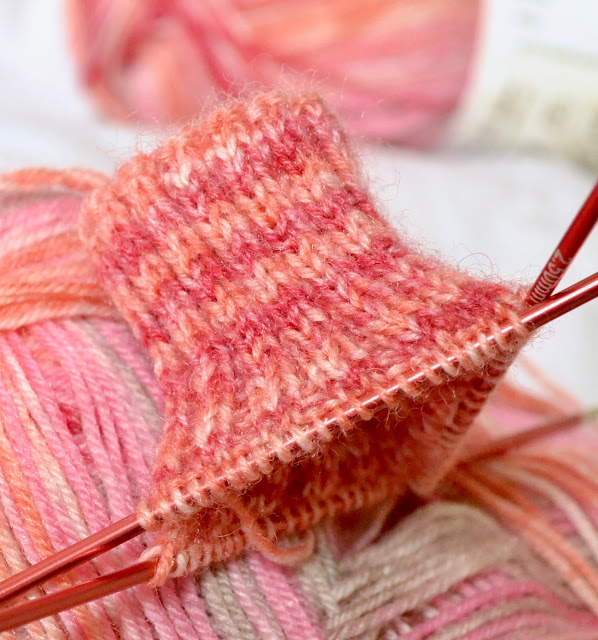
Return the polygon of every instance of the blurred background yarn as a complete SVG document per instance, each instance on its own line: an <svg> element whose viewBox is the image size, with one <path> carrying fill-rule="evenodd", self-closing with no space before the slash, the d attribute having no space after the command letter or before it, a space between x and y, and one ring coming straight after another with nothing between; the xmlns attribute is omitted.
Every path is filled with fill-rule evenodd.
<svg viewBox="0 0 598 640"><path fill-rule="evenodd" d="M301 0L216 0L173 2L102 0L68 0L68 10L71 33L81 80L108 116L150 123L169 123L190 118L203 108L204 101L215 92L239 93L249 84L271 87L282 83L316 83L356 133L385 140L422 143L437 140L459 102L467 79L474 47L480 0Z"/></svg>
<svg viewBox="0 0 598 640"><path fill-rule="evenodd" d="M314 86L325 95L354 134L368 139L426 147L443 143L531 148L541 153L559 152L598 168L598 152L592 142L598 131L598 6L587 0L535 2L524 0L192 0L168 2L141 0L67 0L69 35L81 83L107 116L139 123L168 125L194 117L217 95L242 94L247 87Z"/></svg>

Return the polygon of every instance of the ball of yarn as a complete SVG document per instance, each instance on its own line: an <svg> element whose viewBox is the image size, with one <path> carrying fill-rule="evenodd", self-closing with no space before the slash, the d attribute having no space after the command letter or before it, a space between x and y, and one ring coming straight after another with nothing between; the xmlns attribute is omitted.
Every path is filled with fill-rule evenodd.
<svg viewBox="0 0 598 640"><path fill-rule="evenodd" d="M567 441L556 442L553 450L477 468L477 494L484 506L471 505L472 493L455 494L455 488L472 482L472 472L448 478L443 490L451 492L453 500L435 501L392 523L393 502L353 516L353 525L342 521L317 530L314 554L297 568L283 567L255 551L208 567L196 576L172 579L156 590L141 586L28 625L11 637L60 640L246 640L347 640L359 638L509 638L541 636L555 639L596 637L598 621L585 602L595 602L597 503L591 460L598 448L592 424L576 441L577 455L567 454ZM147 358L97 281L78 236L79 211L85 193L107 181L100 176L78 172L33 171L16 174L0 182L0 520L0 580L129 514L152 487L152 464L162 425L164 397ZM145 535L43 586L48 593L132 564L153 541ZM510 429L557 414L561 399L544 403L502 390L482 422L504 416ZM534 491L511 497L511 526L498 523L492 507L513 484L514 474ZM528 545L513 533L530 519L529 500L537 501L540 531L532 530ZM558 523L556 533L547 520Z"/></svg>
<svg viewBox="0 0 598 640"><path fill-rule="evenodd" d="M253 83L263 87L313 83L324 93L354 132L375 138L424 144L437 139L460 100L467 79L474 46L479 0L301 0L247 0L171 2L68 0L72 39L83 84L90 90L105 112L112 117L164 124L192 117L203 110L206 98L221 90L235 94Z"/></svg>

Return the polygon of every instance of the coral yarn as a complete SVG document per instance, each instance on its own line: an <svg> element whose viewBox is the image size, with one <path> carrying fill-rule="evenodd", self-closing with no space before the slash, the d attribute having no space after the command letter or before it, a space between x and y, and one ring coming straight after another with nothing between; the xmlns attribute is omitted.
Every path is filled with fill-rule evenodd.
<svg viewBox="0 0 598 640"><path fill-rule="evenodd" d="M440 138L465 89L473 55L480 5L479 0L279 0L195 0L188 2L160 2L145 0L70 0L67 4L71 40L82 84L87 88L105 114L115 118L165 125L195 117L215 93L240 94L248 84L270 89L285 83L296 88L311 82L336 107L353 133L395 141L435 142Z"/></svg>
<svg viewBox="0 0 598 640"><path fill-rule="evenodd" d="M375 210L344 133L334 116L317 95L289 96L276 92L223 106L198 123L187 126L151 154L141 154L120 169L114 181L93 191L81 209L82 236L95 262L101 282L151 358L165 399L165 426L155 465L155 488L138 512L146 529L160 529L161 577L172 565L179 575L254 546L283 560L294 553L271 546L279 536L307 532L323 518L376 503L410 489L428 495L451 467L463 435L528 334L519 321L522 296L502 284L477 280L418 251L398 235ZM347 421L343 415L376 394L387 402L387 413L373 417L362 412L362 424ZM458 360L440 375L432 373L432 365L452 355ZM505 342L500 329L512 323L517 337ZM425 373L422 385L407 382L414 372ZM492 346L481 340L488 333L497 337Z"/></svg>

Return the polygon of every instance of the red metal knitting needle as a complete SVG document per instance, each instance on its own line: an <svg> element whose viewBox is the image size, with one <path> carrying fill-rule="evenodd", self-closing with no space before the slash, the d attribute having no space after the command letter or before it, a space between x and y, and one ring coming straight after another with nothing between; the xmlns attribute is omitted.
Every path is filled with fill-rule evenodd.
<svg viewBox="0 0 598 640"><path fill-rule="evenodd" d="M0 631L8 630L18 626L90 601L149 580L152 576L153 564L142 562L125 569L60 592L32 600L21 605L0 610ZM142 529L134 516L129 516L104 530L49 558L0 584L0 592L4 601L39 585L49 578L91 559L141 533ZM598 296L598 272L528 310L520 320L530 329L536 329L582 305ZM380 396L373 396L362 404L368 409L382 404ZM427 375L420 371L408 380L413 384L421 382ZM440 375L446 363L438 363L431 368ZM507 326L501 331L506 338L514 330L514 326ZM345 414L349 418L354 418L358 410L352 409ZM393 387L385 395L400 392L400 387ZM457 364L457 356L449 356L448 361L452 364ZM486 338L487 343L496 339L491 335ZM330 419L331 425L335 419Z"/></svg>
<svg viewBox="0 0 598 640"><path fill-rule="evenodd" d="M154 562L141 562L125 569L75 586L62 591L51 594L2 611L0 615L0 632L7 631L40 619L112 594L136 585L147 582L152 578L155 570Z"/></svg>
<svg viewBox="0 0 598 640"><path fill-rule="evenodd" d="M39 585L55 576L74 568L141 534L144 530L139 524L135 516L131 515L86 538L75 544L47 558L0 583L0 603L27 591L32 588Z"/></svg>
<svg viewBox="0 0 598 640"><path fill-rule="evenodd" d="M558 245L530 290L527 300L528 304L539 304L549 297L562 279L569 266L593 228L598 218L598 181L595 186Z"/></svg>

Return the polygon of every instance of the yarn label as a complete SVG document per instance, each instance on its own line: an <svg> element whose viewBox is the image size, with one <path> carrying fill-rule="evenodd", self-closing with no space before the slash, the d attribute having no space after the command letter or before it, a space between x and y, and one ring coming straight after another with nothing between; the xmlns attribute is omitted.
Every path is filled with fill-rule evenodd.
<svg viewBox="0 0 598 640"><path fill-rule="evenodd" d="M488 146L564 153L590 166L598 167L598 1L590 0L487 0L482 4L477 56L473 63L470 82L449 134L449 143L459 146Z"/></svg>

